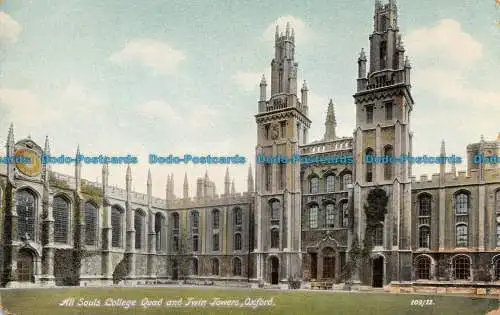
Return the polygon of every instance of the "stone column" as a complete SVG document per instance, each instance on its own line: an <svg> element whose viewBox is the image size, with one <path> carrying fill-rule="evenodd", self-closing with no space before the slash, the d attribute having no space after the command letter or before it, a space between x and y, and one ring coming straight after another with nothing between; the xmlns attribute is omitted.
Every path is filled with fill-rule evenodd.
<svg viewBox="0 0 500 315"><path fill-rule="evenodd" d="M156 254L156 244L155 221L155 214L148 208L148 248L147 273L150 278L156 278L155 258Z"/></svg>
<svg viewBox="0 0 500 315"><path fill-rule="evenodd" d="M127 200L126 205L126 245L125 256L127 264L127 268L128 272L127 279L133 279L135 276L135 235L134 218L135 212L132 208L131 202Z"/></svg>
<svg viewBox="0 0 500 315"><path fill-rule="evenodd" d="M102 226L102 248L103 252L102 263L102 273L106 283L107 282L112 281L113 268L112 264L111 253L112 238L111 217L111 207L108 200L105 197L103 203L104 220Z"/></svg>
<svg viewBox="0 0 500 315"><path fill-rule="evenodd" d="M485 187L484 183L479 186L478 207L478 227L477 234L479 239L478 240L478 246L480 251L483 251L485 248L485 216L486 206L485 208L486 200L486 196ZM494 221L489 221L492 222Z"/></svg>
<svg viewBox="0 0 500 315"><path fill-rule="evenodd" d="M40 280L44 286L50 286L55 285L54 272L54 256L55 252L54 245L54 226L53 209L52 205L53 199L48 190L44 191L43 210L43 217L44 215L42 234L43 232L42 239L43 246L42 255L42 275Z"/></svg>

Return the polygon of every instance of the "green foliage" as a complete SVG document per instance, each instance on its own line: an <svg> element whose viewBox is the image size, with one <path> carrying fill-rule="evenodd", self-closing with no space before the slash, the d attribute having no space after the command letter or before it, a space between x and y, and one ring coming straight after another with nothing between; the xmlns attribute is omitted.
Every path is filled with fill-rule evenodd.
<svg viewBox="0 0 500 315"><path fill-rule="evenodd" d="M52 186L65 189L69 189L70 188L68 183L67 183L63 180L57 179L55 175L56 174L50 173L49 178L49 184Z"/></svg>

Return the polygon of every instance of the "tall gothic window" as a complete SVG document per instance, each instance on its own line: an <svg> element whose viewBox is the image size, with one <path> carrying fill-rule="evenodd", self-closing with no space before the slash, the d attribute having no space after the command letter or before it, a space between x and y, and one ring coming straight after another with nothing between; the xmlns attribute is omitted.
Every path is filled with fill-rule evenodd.
<svg viewBox="0 0 500 315"><path fill-rule="evenodd" d="M137 210L136 209L134 218L135 238L135 249L141 249L143 246L144 233L145 217L141 210Z"/></svg>
<svg viewBox="0 0 500 315"><path fill-rule="evenodd" d="M159 213L159 212L155 214L155 221L156 247L156 251L159 252L165 250L164 225L164 218L161 213Z"/></svg>
<svg viewBox="0 0 500 315"><path fill-rule="evenodd" d="M333 175L328 175L326 178L326 191L329 192L334 192L335 188L335 176Z"/></svg>
<svg viewBox="0 0 500 315"><path fill-rule="evenodd" d="M497 213L496 220L496 247L500 247L500 215L498 214Z"/></svg>
<svg viewBox="0 0 500 315"><path fill-rule="evenodd" d="M381 69L385 69L387 65L387 42L383 41L380 44L380 65ZM385 19L384 20L385 22Z"/></svg>
<svg viewBox="0 0 500 315"><path fill-rule="evenodd" d="M192 229L196 229L199 228L199 212L197 211L192 211L191 214L191 225Z"/></svg>
<svg viewBox="0 0 500 315"><path fill-rule="evenodd" d="M383 246L383 228L384 228L382 224L377 224L374 229L373 236L373 245L376 246Z"/></svg>
<svg viewBox="0 0 500 315"><path fill-rule="evenodd" d="M424 194L426 195L423 195L419 196L418 202L419 208L419 217L430 217L431 213L431 196Z"/></svg>
<svg viewBox="0 0 500 315"><path fill-rule="evenodd" d="M173 213L172 216L173 229L174 231L176 230L178 231L180 226L180 222L179 215L178 213Z"/></svg>
<svg viewBox="0 0 500 315"><path fill-rule="evenodd" d="M214 233L216 234L213 234L212 239L212 250L214 251L218 251L220 250L219 241L220 238L218 233Z"/></svg>
<svg viewBox="0 0 500 315"><path fill-rule="evenodd" d="M238 257L234 257L236 258L233 258L232 265L233 276L241 276L242 266L241 261Z"/></svg>
<svg viewBox="0 0 500 315"><path fill-rule="evenodd" d="M309 224L310 228L317 228L318 226L318 206L316 205L312 205L309 210Z"/></svg>
<svg viewBox="0 0 500 315"><path fill-rule="evenodd" d="M373 178L373 163L370 163L373 161L365 161L366 169L366 175L365 177L367 182L372 182ZM365 152L367 159L370 159L369 156L373 156L374 154L373 149L369 148L367 148Z"/></svg>
<svg viewBox="0 0 500 315"><path fill-rule="evenodd" d="M343 175L342 180L342 190L347 190L350 184L352 184L352 174L348 173L347 173Z"/></svg>
<svg viewBox="0 0 500 315"><path fill-rule="evenodd" d="M218 229L220 224L220 211L218 209L214 209L212 212L212 228L214 229Z"/></svg>
<svg viewBox="0 0 500 315"><path fill-rule="evenodd" d="M387 120L392 120L393 118L393 103L391 102L389 102L385 104L386 121Z"/></svg>
<svg viewBox="0 0 500 315"><path fill-rule="evenodd" d="M285 188L286 178L286 164L280 163L279 166L279 177L280 189L284 189Z"/></svg>
<svg viewBox="0 0 500 315"><path fill-rule="evenodd" d="M366 123L368 124L372 124L373 122L373 105L369 105L367 106L366 107Z"/></svg>
<svg viewBox="0 0 500 315"><path fill-rule="evenodd" d="M277 200L273 200L270 205L271 207L271 219L274 220L279 220L280 218L280 202Z"/></svg>
<svg viewBox="0 0 500 315"><path fill-rule="evenodd" d="M217 258L213 258L212 261L212 275L219 275L219 260Z"/></svg>
<svg viewBox="0 0 500 315"><path fill-rule="evenodd" d="M266 164L264 165L265 185L265 190L267 191L271 191L272 173L272 171L271 164Z"/></svg>
<svg viewBox="0 0 500 315"><path fill-rule="evenodd" d="M464 193L459 193L461 194L456 195L455 200L455 207L456 215L466 215L468 214L469 202L469 198L468 194Z"/></svg>
<svg viewBox="0 0 500 315"><path fill-rule="evenodd" d="M180 240L179 236L180 232L180 220L179 213L175 212L174 214L173 212L171 216L172 220L172 228L173 226L172 235L173 233L172 240L172 247L173 251L177 252L180 248Z"/></svg>
<svg viewBox="0 0 500 315"><path fill-rule="evenodd" d="M500 259L497 258L494 264L494 280L496 281L500 280Z"/></svg>
<svg viewBox="0 0 500 315"><path fill-rule="evenodd" d="M468 247L468 226L465 224L458 224L456 227L456 247Z"/></svg>
<svg viewBox="0 0 500 315"><path fill-rule="evenodd" d="M342 203L341 202L342 218L342 227L346 228L347 227L349 226L349 213L348 202L346 201Z"/></svg>
<svg viewBox="0 0 500 315"><path fill-rule="evenodd" d="M420 256L416 259L415 268L415 275L417 279L424 280L429 280L431 279L430 274L431 261L429 257L425 256Z"/></svg>
<svg viewBox="0 0 500 315"><path fill-rule="evenodd" d="M392 162L390 163L385 163L384 166L384 179L386 180L390 180L392 177L393 164ZM384 148L384 154L387 159L392 158L393 156L393 150L392 146L388 145Z"/></svg>
<svg viewBox="0 0 500 315"><path fill-rule="evenodd" d="M69 203L64 197L56 196L53 201L54 230L54 242L61 243L68 243L69 218Z"/></svg>
<svg viewBox="0 0 500 315"><path fill-rule="evenodd" d="M496 212L499 213L500 213L500 190L497 190L496 195Z"/></svg>
<svg viewBox="0 0 500 315"><path fill-rule="evenodd" d="M419 229L419 247L422 248L430 248L430 228L427 226L421 226Z"/></svg>
<svg viewBox="0 0 500 315"><path fill-rule="evenodd" d="M194 259L191 259L191 274L194 275L198 275L198 260L196 258L192 258Z"/></svg>
<svg viewBox="0 0 500 315"><path fill-rule="evenodd" d="M326 219L327 227L334 227L335 223L335 205L332 203L330 203L326 205Z"/></svg>
<svg viewBox="0 0 500 315"><path fill-rule="evenodd" d="M180 249L180 243L179 236L177 235L173 235L172 240L172 249L174 252L178 252Z"/></svg>
<svg viewBox="0 0 500 315"><path fill-rule="evenodd" d="M242 241L241 234L239 233L235 233L234 238L234 250L241 250L242 248Z"/></svg>
<svg viewBox="0 0 500 315"><path fill-rule="evenodd" d="M97 241L98 219L98 212L97 208L94 204L90 202L86 202L84 208L85 231L85 244L91 246L96 245Z"/></svg>
<svg viewBox="0 0 500 315"><path fill-rule="evenodd" d="M194 235L192 239L192 250L195 252L199 251L199 237L198 235Z"/></svg>
<svg viewBox="0 0 500 315"><path fill-rule="evenodd" d="M455 257L452 262L454 279L459 280L469 280L470 276L470 261L469 257L461 255Z"/></svg>
<svg viewBox="0 0 500 315"><path fill-rule="evenodd" d="M279 248L279 230L277 228L273 228L272 230L271 228L271 248Z"/></svg>
<svg viewBox="0 0 500 315"><path fill-rule="evenodd" d="M315 194L319 193L319 181L318 177L314 177L310 178L310 192L311 194Z"/></svg>
<svg viewBox="0 0 500 315"><path fill-rule="evenodd" d="M23 190L16 192L16 209L18 216L18 238L21 239L27 235L28 235L30 239L34 238L35 229L34 229L36 209L35 196L30 191L26 190Z"/></svg>
<svg viewBox="0 0 500 315"><path fill-rule="evenodd" d="M242 212L241 208L236 208L233 210L234 224L236 226L241 226L242 224Z"/></svg>
<svg viewBox="0 0 500 315"><path fill-rule="evenodd" d="M122 245L122 211L117 207L112 207L111 212L112 237L112 246L115 247L121 247Z"/></svg>

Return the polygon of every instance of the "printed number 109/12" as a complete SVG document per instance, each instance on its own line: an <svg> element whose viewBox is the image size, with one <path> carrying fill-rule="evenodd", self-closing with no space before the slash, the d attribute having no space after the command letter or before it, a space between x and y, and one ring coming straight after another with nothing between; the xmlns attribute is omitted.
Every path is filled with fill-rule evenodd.
<svg viewBox="0 0 500 315"><path fill-rule="evenodd" d="M415 306L419 306L421 307L426 306L430 306L434 305L434 301L432 300L412 299L410 305Z"/></svg>

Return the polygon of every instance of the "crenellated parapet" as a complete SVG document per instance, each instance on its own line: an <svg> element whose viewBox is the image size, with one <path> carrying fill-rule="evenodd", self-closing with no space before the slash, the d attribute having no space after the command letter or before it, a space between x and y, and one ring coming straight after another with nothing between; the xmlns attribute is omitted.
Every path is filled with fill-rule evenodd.
<svg viewBox="0 0 500 315"><path fill-rule="evenodd" d="M254 195L254 193L244 192L242 193L238 193L226 195L216 195L212 197L202 197L186 198L188 199L181 198L175 199L169 202L168 210L176 209L191 208L196 208L211 207L229 205L248 203L251 202Z"/></svg>
<svg viewBox="0 0 500 315"><path fill-rule="evenodd" d="M472 170L469 176L466 171L460 171L456 174L449 172L445 173L444 186L450 186L473 185L481 183L485 184L492 183L496 183L500 182L500 169L485 169L484 172L484 182L481 181L480 172L479 170ZM418 179L414 176L410 177L412 182L412 189L418 190L423 189L440 188L440 173L436 173L429 176L425 174L420 176Z"/></svg>
<svg viewBox="0 0 500 315"><path fill-rule="evenodd" d="M309 144L300 146L300 155L311 155L315 154L335 152L348 151L352 150L353 146L353 137L345 137L343 138L338 138L332 141L323 141L313 142Z"/></svg>

